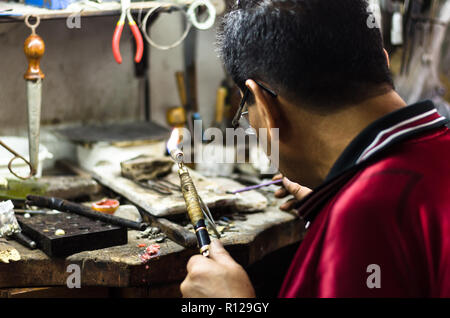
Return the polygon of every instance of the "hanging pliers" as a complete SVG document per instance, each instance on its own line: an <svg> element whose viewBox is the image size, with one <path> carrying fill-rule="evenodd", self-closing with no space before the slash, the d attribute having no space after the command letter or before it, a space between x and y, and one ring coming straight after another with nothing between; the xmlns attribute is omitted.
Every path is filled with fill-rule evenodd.
<svg viewBox="0 0 450 318"><path fill-rule="evenodd" d="M144 46L143 41L142 35L131 14L130 10L130 6L131 0L121 0L121 15L115 29L112 41L112 48L114 57L118 64L122 64L122 59L119 46L122 33L124 27L125 19L128 18L129 25L135 39L136 45L136 52L134 60L137 64L142 60Z"/></svg>

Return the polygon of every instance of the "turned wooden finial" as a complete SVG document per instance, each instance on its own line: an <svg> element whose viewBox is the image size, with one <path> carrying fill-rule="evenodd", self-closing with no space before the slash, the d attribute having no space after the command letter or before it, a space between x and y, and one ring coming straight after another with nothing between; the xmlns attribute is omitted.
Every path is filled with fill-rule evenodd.
<svg viewBox="0 0 450 318"><path fill-rule="evenodd" d="M34 25L30 24L29 19L30 15L25 18L25 24L32 30L32 34L25 40L24 47L24 51L28 61L28 68L23 77L27 80L33 81L35 80L44 79L45 75L43 74L40 68L40 61L45 51L45 46L44 42L40 36L35 33L35 29L39 24L40 20L39 17L36 17L36 21Z"/></svg>

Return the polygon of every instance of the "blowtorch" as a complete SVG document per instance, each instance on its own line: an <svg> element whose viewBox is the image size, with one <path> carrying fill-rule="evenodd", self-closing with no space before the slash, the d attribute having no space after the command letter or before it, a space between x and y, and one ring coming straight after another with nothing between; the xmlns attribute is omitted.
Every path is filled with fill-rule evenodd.
<svg viewBox="0 0 450 318"><path fill-rule="evenodd" d="M167 149L171 157L178 165L178 171L182 193L185 201L187 211L190 221L194 227L195 232L198 242L201 254L206 257L209 257L210 238L205 221L205 217L206 217L217 237L220 238L220 235L217 230L209 209L198 194L195 186L187 168L184 164L183 160L184 158L184 154L182 150L178 148L178 142L179 136L177 127L176 129L175 127L167 144Z"/></svg>

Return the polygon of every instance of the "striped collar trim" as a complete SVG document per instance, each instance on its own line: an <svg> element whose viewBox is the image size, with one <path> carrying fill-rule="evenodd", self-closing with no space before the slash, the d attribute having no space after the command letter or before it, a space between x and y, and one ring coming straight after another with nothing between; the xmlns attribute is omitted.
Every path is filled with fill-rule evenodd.
<svg viewBox="0 0 450 318"><path fill-rule="evenodd" d="M445 125L449 121L444 117L440 116L431 101L427 100L403 108L388 114L377 120L371 124L366 128L349 144L335 163L326 178L325 183L356 165L363 162L396 143L420 132Z"/></svg>

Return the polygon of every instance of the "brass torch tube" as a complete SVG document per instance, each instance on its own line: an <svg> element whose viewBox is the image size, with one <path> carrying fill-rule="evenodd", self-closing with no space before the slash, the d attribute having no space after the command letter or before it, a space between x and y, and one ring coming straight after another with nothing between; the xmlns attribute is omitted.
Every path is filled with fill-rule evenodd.
<svg viewBox="0 0 450 318"><path fill-rule="evenodd" d="M191 222L194 227L199 245L200 249L200 253L205 256L209 256L209 248L210 240L209 235L207 231L202 211L199 200L199 197L193 182L186 167L184 165L179 168L178 172L180 177L181 187L187 210L188 215Z"/></svg>

